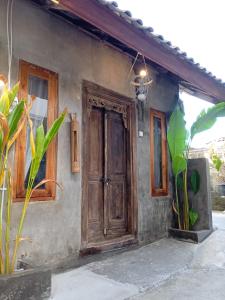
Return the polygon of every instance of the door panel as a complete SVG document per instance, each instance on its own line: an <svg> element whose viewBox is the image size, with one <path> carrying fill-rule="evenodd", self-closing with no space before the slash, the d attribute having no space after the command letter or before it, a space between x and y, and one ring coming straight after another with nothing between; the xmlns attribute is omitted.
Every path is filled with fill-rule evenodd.
<svg viewBox="0 0 225 300"><path fill-rule="evenodd" d="M104 238L103 231L103 210L104 192L104 188L102 180L104 167L103 144L103 124L104 126L103 117L103 110L93 108L90 113L88 131L89 150L88 153L88 185L87 189L88 191L87 195L88 199L88 241L102 240Z"/></svg>
<svg viewBox="0 0 225 300"><path fill-rule="evenodd" d="M99 242L121 236L128 232L127 227L128 212L127 197L127 139L126 134L127 134L121 114L112 111L108 111L103 108L92 107L88 120L88 146L87 164L88 174L87 191L87 226L88 232L87 237L89 243L94 242Z"/></svg>
<svg viewBox="0 0 225 300"><path fill-rule="evenodd" d="M107 153L106 168L106 175L109 181L107 188L107 200L108 204L107 209L107 237L110 238L110 236L119 236L127 232L127 214L126 181L127 164L126 163L127 159L126 150L126 130L124 126L123 121L121 114L111 111L106 113L107 127L107 142L106 149Z"/></svg>

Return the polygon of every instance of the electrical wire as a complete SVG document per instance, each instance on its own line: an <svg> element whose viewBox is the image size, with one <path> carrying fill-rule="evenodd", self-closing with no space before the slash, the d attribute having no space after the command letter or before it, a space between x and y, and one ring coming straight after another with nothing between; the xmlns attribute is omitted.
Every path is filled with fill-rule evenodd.
<svg viewBox="0 0 225 300"><path fill-rule="evenodd" d="M13 40L13 8L14 0L8 0L7 3L7 15L6 13L7 18L6 22L7 34L7 41L8 59L8 86L10 90L11 84L11 76L12 58Z"/></svg>
<svg viewBox="0 0 225 300"><path fill-rule="evenodd" d="M139 55L141 55L138 51L137 54L133 63L128 74L128 80L129 78L131 73L134 67L134 65L135 65Z"/></svg>
<svg viewBox="0 0 225 300"><path fill-rule="evenodd" d="M10 90L11 84L11 75L12 57L12 50L13 44L12 40L13 34L12 24L13 16L13 6L14 0L8 0L7 3L7 13L6 22L7 40L8 60L8 87ZM7 190L5 186L6 176L4 175L3 185L1 189L1 214L0 219L1 217L1 222L3 225L3 219L4 209L4 205L5 191Z"/></svg>

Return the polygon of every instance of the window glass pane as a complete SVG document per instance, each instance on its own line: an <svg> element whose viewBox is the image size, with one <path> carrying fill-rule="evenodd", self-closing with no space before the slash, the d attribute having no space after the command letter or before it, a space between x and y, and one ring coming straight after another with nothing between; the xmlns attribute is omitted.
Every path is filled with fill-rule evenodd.
<svg viewBox="0 0 225 300"><path fill-rule="evenodd" d="M154 132L154 178L155 188L159 189L162 188L163 188L162 171L162 144L161 140L162 136L161 119L157 117L154 116L153 120Z"/></svg>
<svg viewBox="0 0 225 300"><path fill-rule="evenodd" d="M33 104L30 114L31 119L33 123L33 131L35 137L36 135L36 130L42 122L44 127L45 133L47 129L47 118L48 96L48 81L35 76L30 75L28 79L28 100L30 101L32 96L36 97ZM32 156L31 157L30 140L30 128L31 127L27 126L26 141L26 152L25 175L25 187L27 187ZM45 154L40 164L40 168L34 183L34 186L46 177L46 156ZM42 185L40 188L44 189L46 185Z"/></svg>

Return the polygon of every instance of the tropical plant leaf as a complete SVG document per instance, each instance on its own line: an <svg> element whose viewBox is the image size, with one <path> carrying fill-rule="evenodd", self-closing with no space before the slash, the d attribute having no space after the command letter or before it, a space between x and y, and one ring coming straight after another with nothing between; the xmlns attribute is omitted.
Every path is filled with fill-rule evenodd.
<svg viewBox="0 0 225 300"><path fill-rule="evenodd" d="M42 161L43 154L44 140L45 138L43 124L42 124L37 128L36 132L36 136L35 151L35 155L33 160L31 170L30 168L31 175L30 175L32 179L35 179L36 176L40 165L41 159Z"/></svg>
<svg viewBox="0 0 225 300"><path fill-rule="evenodd" d="M18 124L21 118L24 111L24 101L20 101L15 107L11 113L10 113L8 117L9 131L9 138L11 138L17 129Z"/></svg>
<svg viewBox="0 0 225 300"><path fill-rule="evenodd" d="M42 157L43 157L43 153L44 141L45 137L43 124L42 124L37 128L36 135L36 152L35 159L38 159L36 160L41 161Z"/></svg>
<svg viewBox="0 0 225 300"><path fill-rule="evenodd" d="M36 186L32 188L31 195L29 196L32 196L32 193L41 186L49 182L51 182L55 184L62 190L63 190L62 184L61 186L57 181L56 181L52 179L43 179L43 180L39 182Z"/></svg>
<svg viewBox="0 0 225 300"><path fill-rule="evenodd" d="M6 116L8 116L10 106L9 95L9 91L6 89L5 89L1 97L0 98L0 112Z"/></svg>
<svg viewBox="0 0 225 300"><path fill-rule="evenodd" d="M187 131L185 125L184 115L179 106L177 105L171 116L169 121L168 128L167 136L169 148L171 155L172 161L176 157L182 157L184 154L186 147Z"/></svg>
<svg viewBox="0 0 225 300"><path fill-rule="evenodd" d="M214 154L212 154L211 159L214 166L218 172L219 172L223 164L223 162L218 155Z"/></svg>
<svg viewBox="0 0 225 300"><path fill-rule="evenodd" d="M191 174L190 181L191 185L191 189L194 193L195 194L199 191L200 185L200 175L198 171L197 170L193 170L193 172Z"/></svg>
<svg viewBox="0 0 225 300"><path fill-rule="evenodd" d="M192 209L190 209L189 212L189 218L191 226L193 226L197 221L199 217L198 213L196 212Z"/></svg>
<svg viewBox="0 0 225 300"><path fill-rule="evenodd" d="M54 122L51 127L48 131L45 137L44 143L43 154L45 153L49 145L56 135L60 127L64 121L65 117L67 113L67 112L66 108L61 114Z"/></svg>
<svg viewBox="0 0 225 300"><path fill-rule="evenodd" d="M10 148L16 140L18 137L20 133L24 127L25 122L26 118L23 116L16 131L13 136L8 142L8 149L10 149ZM0 140L1 141L1 138ZM1 146L1 143L0 144Z"/></svg>
<svg viewBox="0 0 225 300"><path fill-rule="evenodd" d="M172 164L172 168L174 176L176 176L186 169L187 167L187 162L185 158L180 156L177 156L173 159Z"/></svg>
<svg viewBox="0 0 225 300"><path fill-rule="evenodd" d="M30 146L32 157L33 160L35 157L36 152L35 145L33 130L33 123L31 119L29 117L28 121L30 128Z"/></svg>
<svg viewBox="0 0 225 300"><path fill-rule="evenodd" d="M20 84L20 82L16 83L13 87L8 93L9 101L9 105L11 106L13 102L14 101L16 96L17 96L19 90Z"/></svg>
<svg viewBox="0 0 225 300"><path fill-rule="evenodd" d="M2 152L6 144L8 139L9 129L8 122L4 114L0 112L0 125L2 132L2 138L3 136L2 143L2 148L1 150Z"/></svg>
<svg viewBox="0 0 225 300"><path fill-rule="evenodd" d="M215 124L217 118L220 117L224 117L225 115L225 102L221 102L211 107L207 110L203 110L199 115L194 123L192 124L191 129L191 138L192 140L194 136L199 133L209 129Z"/></svg>

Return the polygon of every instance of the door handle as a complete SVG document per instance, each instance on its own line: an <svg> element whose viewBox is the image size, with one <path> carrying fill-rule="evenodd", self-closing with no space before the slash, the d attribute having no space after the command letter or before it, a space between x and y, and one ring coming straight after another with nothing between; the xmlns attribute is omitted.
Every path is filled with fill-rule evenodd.
<svg viewBox="0 0 225 300"><path fill-rule="evenodd" d="M108 178L105 180L105 184L108 186L110 184L111 180L112 179Z"/></svg>
<svg viewBox="0 0 225 300"><path fill-rule="evenodd" d="M110 178L106 178L102 177L101 179L100 177L100 181L107 185L108 186L111 181L111 179Z"/></svg>

